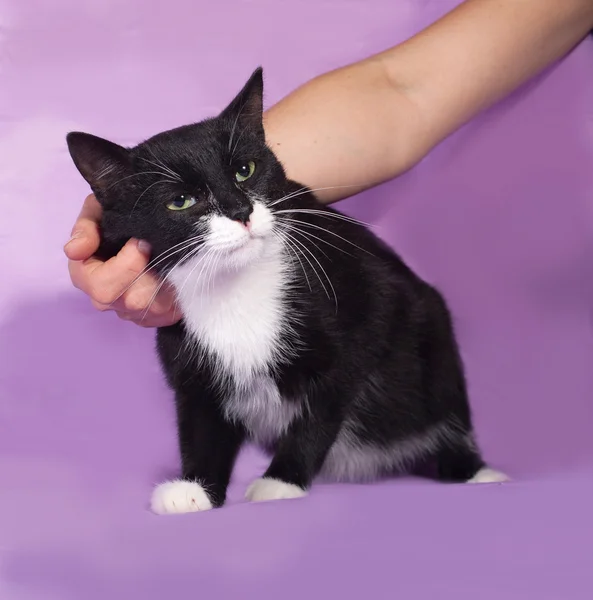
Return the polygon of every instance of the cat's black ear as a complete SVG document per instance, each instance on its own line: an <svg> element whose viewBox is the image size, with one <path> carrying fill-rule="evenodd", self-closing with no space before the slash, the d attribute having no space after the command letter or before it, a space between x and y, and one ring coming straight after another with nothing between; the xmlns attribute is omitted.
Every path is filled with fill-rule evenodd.
<svg viewBox="0 0 593 600"><path fill-rule="evenodd" d="M111 185L115 178L120 178L130 169L129 151L125 148L102 138L90 134L79 132L70 132L66 138L69 151L76 167L100 200L101 192Z"/></svg>
<svg viewBox="0 0 593 600"><path fill-rule="evenodd" d="M223 112L221 117L230 119L240 125L263 131L263 70L259 66L253 73L243 88Z"/></svg>

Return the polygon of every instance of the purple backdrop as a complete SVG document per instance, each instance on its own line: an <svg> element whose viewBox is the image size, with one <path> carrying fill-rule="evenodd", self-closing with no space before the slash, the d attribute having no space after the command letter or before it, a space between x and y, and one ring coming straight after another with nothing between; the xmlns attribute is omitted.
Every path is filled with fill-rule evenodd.
<svg viewBox="0 0 593 600"><path fill-rule="evenodd" d="M159 599L164 597L333 598L578 599L591 597L593 466L592 452L593 150L593 40L587 40L562 63L445 142L411 173L343 205L351 212L371 220L421 274L442 288L454 308L468 370L479 436L490 460L516 478L507 486L447 486L404 479L366 486L317 486L307 500L249 506L240 500L245 485L264 465L252 450L242 457L232 488L232 503L221 511L177 517L157 517L146 511L150 489L177 466L172 407L153 354L152 333L93 310L85 297L71 288L62 247L87 189L67 156L63 135L70 129L88 130L130 144L158 131L208 116L226 104L257 63L266 67L268 104L310 77L403 40L454 6L455 1L381 0L257 0L206 2L187 0L0 0L0 598L4 600Z"/></svg>

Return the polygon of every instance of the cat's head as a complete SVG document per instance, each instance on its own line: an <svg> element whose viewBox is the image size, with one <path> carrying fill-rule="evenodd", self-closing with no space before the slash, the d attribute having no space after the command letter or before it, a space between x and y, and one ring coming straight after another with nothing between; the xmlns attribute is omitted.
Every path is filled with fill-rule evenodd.
<svg viewBox="0 0 593 600"><path fill-rule="evenodd" d="M261 68L256 70L238 95L219 116L159 134L131 149L85 133L73 132L67 136L68 148L75 164L92 189L103 208L103 232L106 244L116 248L132 237L149 241L153 250L153 257L159 257L155 268L161 272L168 271L181 260L186 261L207 253L216 258L217 268L240 268L262 256L268 246L275 242L273 200L282 197L288 184L283 168L266 144L263 125L263 81Z"/></svg>

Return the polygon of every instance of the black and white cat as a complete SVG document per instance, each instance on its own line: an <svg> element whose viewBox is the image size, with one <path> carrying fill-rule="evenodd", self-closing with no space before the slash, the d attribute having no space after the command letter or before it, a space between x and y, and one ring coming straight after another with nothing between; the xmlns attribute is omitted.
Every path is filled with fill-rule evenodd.
<svg viewBox="0 0 593 600"><path fill-rule="evenodd" d="M156 513L177 513L204 510L223 505L236 456L244 441L254 441L273 455L268 470L248 487L246 498L255 501L302 497L318 477L335 481L369 480L412 469L427 460L436 463L436 477L442 481L497 482L507 478L484 464L474 438L463 369L448 309L440 293L417 277L386 245L359 222L319 203L311 191L287 179L280 163L266 144L262 120L262 70L257 69L234 101L217 117L162 133L129 150L85 133L70 133L67 138L71 156L103 207L101 257L113 256L130 237L147 240L153 249L152 268L175 288L183 318L178 324L158 330L157 345L164 372L175 393L182 470L180 479L156 487L150 504Z"/></svg>

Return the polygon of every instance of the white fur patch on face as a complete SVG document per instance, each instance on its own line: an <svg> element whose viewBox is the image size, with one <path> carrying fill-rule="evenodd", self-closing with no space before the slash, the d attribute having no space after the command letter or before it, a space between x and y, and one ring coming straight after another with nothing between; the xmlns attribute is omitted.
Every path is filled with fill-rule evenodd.
<svg viewBox="0 0 593 600"><path fill-rule="evenodd" d="M467 483L473 484L480 483L502 483L510 481L510 478L505 474L499 471L486 467L478 471L475 476L468 480Z"/></svg>
<svg viewBox="0 0 593 600"><path fill-rule="evenodd" d="M275 500L300 498L307 495L307 491L293 484L286 483L272 478L259 478L253 482L248 488L245 496L248 501L255 502L270 501Z"/></svg>
<svg viewBox="0 0 593 600"><path fill-rule="evenodd" d="M207 220L208 232L205 239L204 246L205 251L210 250L211 254L217 257L218 268L231 270L243 267L259 257L264 250L265 238L271 235L273 223L273 217L267 206L256 200L253 204L253 210L250 216L248 226L221 215L213 215Z"/></svg>
<svg viewBox="0 0 593 600"><path fill-rule="evenodd" d="M154 489L151 499L151 508L154 513L159 514L177 514L202 511L212 509L213 507L204 489L196 482L181 480L175 480L162 483Z"/></svg>

